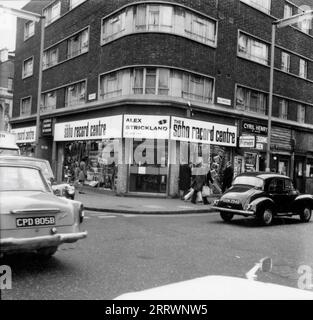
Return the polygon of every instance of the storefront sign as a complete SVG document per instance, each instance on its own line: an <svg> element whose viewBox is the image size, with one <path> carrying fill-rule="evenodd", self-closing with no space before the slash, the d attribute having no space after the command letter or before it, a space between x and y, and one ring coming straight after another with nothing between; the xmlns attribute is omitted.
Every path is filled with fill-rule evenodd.
<svg viewBox="0 0 313 320"><path fill-rule="evenodd" d="M200 121L191 119L172 117L171 139L175 140L188 142L201 143L224 146L228 146L235 147L237 140L237 126L219 124L215 123Z"/></svg>
<svg viewBox="0 0 313 320"><path fill-rule="evenodd" d="M105 117L76 121L60 123L55 124L55 129L54 140L56 141L95 140L99 140L113 138L122 138L122 114L117 116Z"/></svg>
<svg viewBox="0 0 313 320"><path fill-rule="evenodd" d="M168 116L134 115L124 115L123 137L128 138L135 138L142 139L140 138L151 139L169 139L169 133L170 117Z"/></svg>
<svg viewBox="0 0 313 320"><path fill-rule="evenodd" d="M42 122L42 135L47 136L51 136L52 134L52 120L51 118L49 119L44 119Z"/></svg>
<svg viewBox="0 0 313 320"><path fill-rule="evenodd" d="M242 132L250 133L254 134L267 135L268 133L268 127L266 126L254 123L243 121L242 124Z"/></svg>
<svg viewBox="0 0 313 320"><path fill-rule="evenodd" d="M229 99L227 99L219 97L217 99L217 103L219 104L228 105L226 106L231 106L231 100Z"/></svg>
<svg viewBox="0 0 313 320"><path fill-rule="evenodd" d="M239 147L242 148L255 148L256 144L256 140L255 136L241 136L239 139Z"/></svg>
<svg viewBox="0 0 313 320"><path fill-rule="evenodd" d="M22 144L27 143L32 143L36 141L36 126L31 126L33 127L28 127L12 129L11 132L15 134L16 134L16 143Z"/></svg>

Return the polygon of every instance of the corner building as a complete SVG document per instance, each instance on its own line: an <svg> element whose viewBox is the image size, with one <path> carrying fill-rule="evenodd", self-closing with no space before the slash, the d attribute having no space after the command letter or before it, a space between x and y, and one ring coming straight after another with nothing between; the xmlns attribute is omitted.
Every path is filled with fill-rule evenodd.
<svg viewBox="0 0 313 320"><path fill-rule="evenodd" d="M264 170L266 156L271 37L271 25L274 20L297 14L302 4L313 5L313 1L253 0L214 0L140 1L59 0L55 1L32 1L25 6L25 10L44 14L46 18L40 115L40 131L36 132L37 95L40 46L40 25L19 19L17 25L15 84L12 129L21 138L19 142L25 154L33 154L35 135L39 135L40 155L50 161L58 180L64 179L65 170L83 162L87 175L87 183L95 187L115 189L118 194L141 193L169 196L177 196L180 163L193 163L193 174L199 174L213 166L220 184L225 163L231 160L236 174L247 171ZM295 178L297 189L313 193L313 75L312 30L304 23L296 26L287 27L278 31L275 49L274 101L273 108L271 169Z"/></svg>

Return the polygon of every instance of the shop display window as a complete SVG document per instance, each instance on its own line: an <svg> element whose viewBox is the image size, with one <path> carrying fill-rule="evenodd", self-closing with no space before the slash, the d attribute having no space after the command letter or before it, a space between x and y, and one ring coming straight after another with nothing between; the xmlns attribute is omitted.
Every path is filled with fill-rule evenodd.
<svg viewBox="0 0 313 320"><path fill-rule="evenodd" d="M313 158L309 158L307 161L306 170L306 177L309 178L313 178Z"/></svg>

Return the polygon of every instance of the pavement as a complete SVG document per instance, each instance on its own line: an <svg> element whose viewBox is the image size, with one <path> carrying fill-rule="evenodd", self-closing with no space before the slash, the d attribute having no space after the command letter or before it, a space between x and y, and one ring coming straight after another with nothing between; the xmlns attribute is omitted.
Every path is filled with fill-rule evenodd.
<svg viewBox="0 0 313 320"><path fill-rule="evenodd" d="M89 211L134 214L181 214L202 213L215 212L212 208L213 201L218 197L209 197L210 205L205 205L201 203L195 204L178 199L168 198L147 197L133 196L117 196L113 191L100 191L93 188L85 187L82 189L83 195L76 190L76 195L75 200L81 201L84 205L85 209Z"/></svg>

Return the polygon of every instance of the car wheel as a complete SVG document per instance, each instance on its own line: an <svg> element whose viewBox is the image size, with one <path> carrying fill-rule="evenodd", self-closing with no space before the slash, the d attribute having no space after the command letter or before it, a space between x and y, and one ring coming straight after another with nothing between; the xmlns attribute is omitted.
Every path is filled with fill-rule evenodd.
<svg viewBox="0 0 313 320"><path fill-rule="evenodd" d="M303 222L308 223L310 220L312 215L312 211L311 207L307 206L305 206L300 214L300 220Z"/></svg>
<svg viewBox="0 0 313 320"><path fill-rule="evenodd" d="M48 259L53 256L56 252L58 248L57 246L53 246L55 247L50 247L42 248L38 249L37 252L38 256L43 259Z"/></svg>
<svg viewBox="0 0 313 320"><path fill-rule="evenodd" d="M234 214L226 212L220 212L220 215L222 219L226 222L230 222L233 218Z"/></svg>
<svg viewBox="0 0 313 320"><path fill-rule="evenodd" d="M273 209L270 207L265 207L265 208L261 210L260 215L258 217L259 220L262 224L263 225L267 226L271 224L273 220Z"/></svg>

